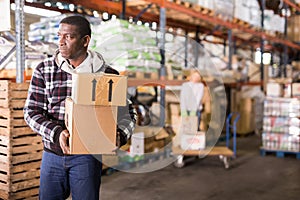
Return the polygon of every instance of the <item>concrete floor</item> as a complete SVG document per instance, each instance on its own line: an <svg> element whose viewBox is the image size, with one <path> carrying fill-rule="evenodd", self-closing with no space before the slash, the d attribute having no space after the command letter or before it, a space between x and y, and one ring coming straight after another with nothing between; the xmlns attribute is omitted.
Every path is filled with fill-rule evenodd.
<svg viewBox="0 0 300 200"><path fill-rule="evenodd" d="M102 179L101 194L101 200L115 200L119 199L136 200L220 200L300 200L300 160L297 160L295 155L287 156L284 158L278 158L273 154L261 157L259 153L260 139L256 134L251 136L238 138L238 155L236 159L231 161L231 166L229 170L224 169L223 164L219 161L218 157L209 157L202 159L197 159L187 163L186 166L180 169L170 165L160 170L148 173L137 174L121 172L115 172L111 175L103 175Z"/></svg>

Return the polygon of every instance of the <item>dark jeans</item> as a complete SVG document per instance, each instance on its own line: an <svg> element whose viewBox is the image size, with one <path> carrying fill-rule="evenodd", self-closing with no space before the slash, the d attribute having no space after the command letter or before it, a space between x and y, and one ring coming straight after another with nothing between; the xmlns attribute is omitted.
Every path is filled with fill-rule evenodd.
<svg viewBox="0 0 300 200"><path fill-rule="evenodd" d="M44 200L63 200L69 198L70 192L72 195L72 200L99 200L100 196L99 194L100 190L102 164L94 156L90 155L80 155L60 156L44 151L43 153L40 176L40 182L39 199Z"/></svg>

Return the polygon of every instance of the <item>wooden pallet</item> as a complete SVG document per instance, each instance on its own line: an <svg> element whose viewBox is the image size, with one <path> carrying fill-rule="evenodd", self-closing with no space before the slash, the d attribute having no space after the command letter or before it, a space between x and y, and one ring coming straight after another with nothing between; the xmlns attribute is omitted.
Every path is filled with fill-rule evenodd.
<svg viewBox="0 0 300 200"><path fill-rule="evenodd" d="M43 147L41 138L28 127L24 119L23 109L27 95L29 83L15 83L5 80L0 80L0 199L38 199L39 182L40 172L40 164L42 156Z"/></svg>
<svg viewBox="0 0 300 200"><path fill-rule="evenodd" d="M251 24L247 22L237 18L233 18L232 22L236 24L238 24L244 27L250 28L252 25Z"/></svg>
<svg viewBox="0 0 300 200"><path fill-rule="evenodd" d="M7 79L11 80L16 79L16 69L1 69L0 72L0 79L4 79L7 80ZM31 69L26 68L24 72L24 79L26 80L30 80L33 72L33 70Z"/></svg>
<svg viewBox="0 0 300 200"><path fill-rule="evenodd" d="M268 154L274 154L277 156L275 157L282 158L283 158L287 156L288 155L295 155L298 160L300 160L300 151L298 152L291 151L279 150L273 150L261 148L260 151L261 156L266 156Z"/></svg>
<svg viewBox="0 0 300 200"><path fill-rule="evenodd" d="M175 146L173 146L172 149L174 155L178 155L195 156L202 155L213 156L217 156L221 155L231 157L235 156L234 155L233 151L226 147L220 146L216 146L212 148L209 148L201 150L184 150L179 147Z"/></svg>
<svg viewBox="0 0 300 200"><path fill-rule="evenodd" d="M0 80L0 107L9 108L23 108L27 97L28 87L29 87L29 83L14 83L10 81L4 80Z"/></svg>
<svg viewBox="0 0 300 200"><path fill-rule="evenodd" d="M205 15L213 16L214 15L214 11L210 9L206 8L194 3L186 1L180 0L169 0L169 2L172 2L185 7L200 12ZM177 12L176 12L177 14L179 13Z"/></svg>
<svg viewBox="0 0 300 200"><path fill-rule="evenodd" d="M194 4L194 3L188 1L176 0L170 0L168 1L173 2L179 5L180 5L184 6L188 8L192 8Z"/></svg>

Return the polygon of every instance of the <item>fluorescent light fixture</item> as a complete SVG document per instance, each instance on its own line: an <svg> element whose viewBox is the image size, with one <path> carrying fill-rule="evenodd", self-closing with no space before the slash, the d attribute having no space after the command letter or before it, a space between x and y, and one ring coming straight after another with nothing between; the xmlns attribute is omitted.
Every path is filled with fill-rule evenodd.
<svg viewBox="0 0 300 200"><path fill-rule="evenodd" d="M152 27L154 30L157 29L157 23L156 22L152 22Z"/></svg>
<svg viewBox="0 0 300 200"><path fill-rule="evenodd" d="M269 65L271 62L271 53L266 52L264 53L263 54L263 64L265 65ZM261 51L259 50L255 52L255 62L256 64L260 64L261 62Z"/></svg>
<svg viewBox="0 0 300 200"><path fill-rule="evenodd" d="M59 9L63 10L64 9L64 5L60 2L57 2L56 5Z"/></svg>
<svg viewBox="0 0 300 200"><path fill-rule="evenodd" d="M116 20L117 19L116 15L112 15L111 18L111 20Z"/></svg>
<svg viewBox="0 0 300 200"><path fill-rule="evenodd" d="M104 20L108 20L109 18L109 16L107 12L104 12L102 15L102 16Z"/></svg>
<svg viewBox="0 0 300 200"><path fill-rule="evenodd" d="M51 7L52 6L51 2L46 2L43 4L47 7Z"/></svg>
<svg viewBox="0 0 300 200"><path fill-rule="evenodd" d="M63 5L61 2L57 2L56 5L58 7L59 7Z"/></svg>
<svg viewBox="0 0 300 200"><path fill-rule="evenodd" d="M32 7L30 6L26 6L25 4L24 9L24 11L25 13L37 15L47 17L51 17L61 15L61 13L57 11L48 10L39 8ZM16 7L15 3L12 3L11 6L11 10L14 10L15 12Z"/></svg>
<svg viewBox="0 0 300 200"><path fill-rule="evenodd" d="M69 10L73 12L74 10L75 12L75 5L73 4L69 4Z"/></svg>
<svg viewBox="0 0 300 200"><path fill-rule="evenodd" d="M93 11L94 18L95 17L99 17L100 16L98 12L97 11Z"/></svg>

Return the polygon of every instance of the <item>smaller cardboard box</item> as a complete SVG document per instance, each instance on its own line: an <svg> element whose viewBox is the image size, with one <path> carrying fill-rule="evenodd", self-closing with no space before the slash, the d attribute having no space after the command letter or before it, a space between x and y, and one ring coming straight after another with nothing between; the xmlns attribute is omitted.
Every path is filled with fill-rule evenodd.
<svg viewBox="0 0 300 200"><path fill-rule="evenodd" d="M72 98L74 103L84 105L91 105L114 106L126 106L127 90L127 77L118 75L101 73L77 73L79 74L74 73L72 76Z"/></svg>
<svg viewBox="0 0 300 200"><path fill-rule="evenodd" d="M116 149L116 133L117 111L117 106L100 106L82 105L76 104L69 98L67 98L65 104L65 118L66 126L70 134L69 142L70 150L70 154L102 154L111 155L115 154L114 150Z"/></svg>
<svg viewBox="0 0 300 200"><path fill-rule="evenodd" d="M182 134L181 137L181 144L180 142L181 149L186 150L201 150L205 149L206 145L206 141L205 132L198 131L196 134Z"/></svg>
<svg viewBox="0 0 300 200"><path fill-rule="evenodd" d="M283 95L283 84L279 83L269 82L268 84L267 82L266 94L267 96L272 97L282 97Z"/></svg>
<svg viewBox="0 0 300 200"><path fill-rule="evenodd" d="M180 132L180 134L196 134L198 129L199 124L198 123L198 117L196 116L184 116L186 117L181 117Z"/></svg>
<svg viewBox="0 0 300 200"><path fill-rule="evenodd" d="M145 137L144 132L137 132L139 133L135 133L132 135L131 142L130 153L132 156L139 155L144 155L145 151L144 153L144 141Z"/></svg>
<svg viewBox="0 0 300 200"><path fill-rule="evenodd" d="M298 98L300 97L300 83L292 83L292 96Z"/></svg>

